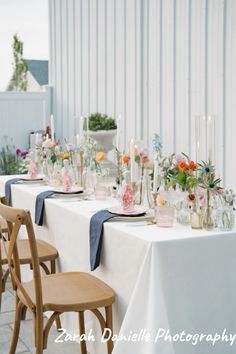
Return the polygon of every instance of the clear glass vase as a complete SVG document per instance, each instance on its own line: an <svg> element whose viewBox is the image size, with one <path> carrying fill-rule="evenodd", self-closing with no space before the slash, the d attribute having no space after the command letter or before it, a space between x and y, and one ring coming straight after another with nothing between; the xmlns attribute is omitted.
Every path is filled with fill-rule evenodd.
<svg viewBox="0 0 236 354"><path fill-rule="evenodd" d="M183 225L189 225L190 223L190 212L189 203L186 201L182 201L176 204L176 218L177 222Z"/></svg>
<svg viewBox="0 0 236 354"><path fill-rule="evenodd" d="M222 231L229 231L233 229L235 222L235 213L232 207L233 206L226 205L220 208L219 208L216 214L217 220L217 227Z"/></svg>
<svg viewBox="0 0 236 354"><path fill-rule="evenodd" d="M203 217L201 209L198 207L197 206L195 201L193 204L193 205L190 216L190 221L192 229L202 229L202 221Z"/></svg>
<svg viewBox="0 0 236 354"><path fill-rule="evenodd" d="M213 209L210 203L210 192L211 191L207 190L207 200L206 207L204 212L202 224L204 229L210 231L214 228L215 224L215 222L213 216Z"/></svg>
<svg viewBox="0 0 236 354"><path fill-rule="evenodd" d="M149 208L153 208L154 206L154 202L152 194L151 183L151 178L148 174L148 171L145 170L144 175L140 177L140 179L137 185L137 191L135 197L135 204L139 205L143 205L148 207Z"/></svg>

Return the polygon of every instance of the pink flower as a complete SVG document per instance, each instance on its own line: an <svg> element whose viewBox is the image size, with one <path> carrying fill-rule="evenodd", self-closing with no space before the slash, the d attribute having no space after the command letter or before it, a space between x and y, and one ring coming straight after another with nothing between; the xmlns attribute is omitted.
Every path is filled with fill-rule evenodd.
<svg viewBox="0 0 236 354"><path fill-rule="evenodd" d="M142 164L143 163L145 163L149 161L148 150L146 149L144 149L140 151L140 156Z"/></svg>
<svg viewBox="0 0 236 354"><path fill-rule="evenodd" d="M25 156L30 152L26 151L22 151L18 148L17 150L16 148L16 155L25 158L23 157L27 157Z"/></svg>
<svg viewBox="0 0 236 354"><path fill-rule="evenodd" d="M22 157L26 157L27 156L29 152L27 151L22 151L21 154Z"/></svg>
<svg viewBox="0 0 236 354"><path fill-rule="evenodd" d="M198 187L196 192L197 192L198 199L199 203L199 206L202 208L204 208L206 203L206 198L205 193L203 189Z"/></svg>
<svg viewBox="0 0 236 354"><path fill-rule="evenodd" d="M182 155L174 155L172 161L174 165L178 164L178 163L183 161L184 162L186 163L187 162L185 157Z"/></svg>
<svg viewBox="0 0 236 354"><path fill-rule="evenodd" d="M42 146L45 148L51 148L55 145L54 144L51 140L52 139L47 139L43 142Z"/></svg>

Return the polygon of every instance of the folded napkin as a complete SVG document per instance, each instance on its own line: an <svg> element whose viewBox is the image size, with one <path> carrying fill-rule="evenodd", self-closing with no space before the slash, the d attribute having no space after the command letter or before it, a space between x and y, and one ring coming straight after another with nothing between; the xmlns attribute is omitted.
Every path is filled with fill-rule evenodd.
<svg viewBox="0 0 236 354"><path fill-rule="evenodd" d="M45 199L55 194L55 192L51 190L49 190L47 191L41 192L41 193L37 195L36 199L35 208L35 224L42 226L43 224L44 205L44 203Z"/></svg>
<svg viewBox="0 0 236 354"><path fill-rule="evenodd" d="M90 221L90 231L89 229L90 237L90 263L91 269L92 271L96 269L99 266L100 262L100 257L102 245L103 229L103 223L114 217L118 215L105 210L103 210L98 212L93 215Z"/></svg>
<svg viewBox="0 0 236 354"><path fill-rule="evenodd" d="M60 191L56 191L48 190L49 191L45 191L37 195L35 206L35 224L42 226L43 224L44 206L44 200L49 197L56 194L67 194L65 195L71 194L69 193ZM83 192L82 189L81 191L75 192L71 192L72 195L73 194L79 194Z"/></svg>
<svg viewBox="0 0 236 354"><path fill-rule="evenodd" d="M8 180L5 184L5 196L7 205L11 206L11 185L16 183L22 179L20 178L15 178Z"/></svg>

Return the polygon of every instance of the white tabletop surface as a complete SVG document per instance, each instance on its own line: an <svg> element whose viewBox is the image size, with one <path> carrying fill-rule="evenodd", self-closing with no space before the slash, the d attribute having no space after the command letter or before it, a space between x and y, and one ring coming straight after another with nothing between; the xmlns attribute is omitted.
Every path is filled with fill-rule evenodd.
<svg viewBox="0 0 236 354"><path fill-rule="evenodd" d="M131 332L140 334L143 329L151 336L146 342L143 336L141 341L117 341L113 353L118 354L187 354L236 353L236 344L230 346L229 342L219 341L213 346L211 340L203 340L195 345L190 341L171 341L161 338L155 341L155 335L160 330L170 331L173 335L180 332L210 334L221 333L225 328L228 333L236 333L236 255L236 230L228 232L193 230L189 227L177 224L172 228L159 228L155 225L147 225L143 222L133 222L114 221L105 223L101 265L93 274L109 284L116 291L116 302L113 309L114 315L114 332L129 336ZM49 199L45 200L45 225L41 227L35 226L37 237L47 240L56 246L60 253L59 267L61 271L77 270L89 271L89 222L92 215L97 211L118 203L110 198L105 201L69 199ZM30 209L34 221L35 198L39 193L51 187L28 183L12 185L12 196L13 206ZM85 326L93 328L97 339L96 343L89 343L89 349L96 354L105 354L104 344L100 344L100 334L97 325L90 315ZM63 324L68 331L73 331L75 324L73 316L65 316ZM0 176L0 194L4 195L4 183L10 177Z"/></svg>

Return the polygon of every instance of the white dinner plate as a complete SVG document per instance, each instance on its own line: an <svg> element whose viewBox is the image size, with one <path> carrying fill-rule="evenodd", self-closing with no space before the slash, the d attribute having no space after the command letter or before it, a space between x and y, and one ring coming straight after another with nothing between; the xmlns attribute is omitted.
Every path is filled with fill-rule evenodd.
<svg viewBox="0 0 236 354"><path fill-rule="evenodd" d="M133 222L142 221L146 221L150 220L150 221L154 218L152 214L147 213L147 214L139 216L117 216L109 220L110 221L129 221Z"/></svg>
<svg viewBox="0 0 236 354"><path fill-rule="evenodd" d="M91 195L91 192L83 191L80 189L76 189L69 192L64 192L58 193L58 191L59 190L55 190L57 193L57 194L52 195L51 198L58 198L62 199L73 198L82 198L87 197ZM78 193L79 192L81 193Z"/></svg>
<svg viewBox="0 0 236 354"><path fill-rule="evenodd" d="M44 181L44 175L39 175L35 178L33 178L29 175L24 175L26 176L20 177L20 181L18 182L22 181L23 182L28 182L32 183L33 182L37 182Z"/></svg>
<svg viewBox="0 0 236 354"><path fill-rule="evenodd" d="M148 209L146 207L142 206L135 206L135 208L131 211L127 211L123 210L122 206L118 205L111 207L108 210L109 212L114 213L120 216L128 216L133 217L141 215L146 213Z"/></svg>

